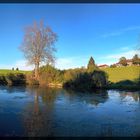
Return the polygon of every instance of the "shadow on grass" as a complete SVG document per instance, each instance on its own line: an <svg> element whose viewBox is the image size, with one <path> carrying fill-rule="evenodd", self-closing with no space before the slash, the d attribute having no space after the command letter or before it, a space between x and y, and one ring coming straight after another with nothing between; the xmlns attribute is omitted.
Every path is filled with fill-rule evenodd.
<svg viewBox="0 0 140 140"><path fill-rule="evenodd" d="M110 89L122 89L135 90L139 90L140 88L140 78L137 79L133 81L129 80L123 80L116 83L109 83L107 87L105 88Z"/></svg>

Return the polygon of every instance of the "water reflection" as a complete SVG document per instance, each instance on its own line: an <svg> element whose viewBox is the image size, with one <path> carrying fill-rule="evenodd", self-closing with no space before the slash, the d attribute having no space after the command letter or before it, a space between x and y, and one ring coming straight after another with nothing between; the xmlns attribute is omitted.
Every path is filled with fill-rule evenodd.
<svg viewBox="0 0 140 140"><path fill-rule="evenodd" d="M28 86L27 91L34 96L34 98L33 102L28 103L25 108L24 113L24 120L26 132L28 136L48 136L52 135L52 124L53 118L52 114L53 114L54 103L56 99L58 93L56 92L58 91L57 89L43 88L34 87L30 88Z"/></svg>
<svg viewBox="0 0 140 140"><path fill-rule="evenodd" d="M9 86L0 86L0 91L4 92L2 91L4 91L9 94L10 93L20 92L21 94L21 92L24 93L25 93L26 89L25 86L11 86L13 87Z"/></svg>
<svg viewBox="0 0 140 140"><path fill-rule="evenodd" d="M69 90L64 90L64 95L66 95L70 101L77 99L79 99L80 102L86 102L88 104L94 104L92 105L97 106L101 103L105 103L108 99L109 98L108 93L106 90L96 90L92 92L88 93L90 92L82 93L84 92L77 92L75 95L75 91Z"/></svg>
<svg viewBox="0 0 140 140"><path fill-rule="evenodd" d="M93 94L94 93L86 93L88 94L83 93L79 93L75 94L74 91L69 91L60 89L50 88L31 87L27 87L26 90L29 94L33 96L34 100L33 101L28 103L24 108L23 113L23 117L25 129L25 134L29 136L53 136L55 132L54 133L53 125L55 120L53 118L53 114L55 106L55 103L57 99L57 96L63 93L63 97L64 95L68 100L72 102L76 102L77 99L79 103L80 102L86 102L87 104L91 104L97 106L98 104L106 102L108 98L108 94L107 91L97 91Z"/></svg>
<svg viewBox="0 0 140 140"><path fill-rule="evenodd" d="M129 91L105 90L98 90L91 93L76 92L63 89L52 88L38 87L0 87L0 123L7 127L0 126L0 135L12 135L27 136L90 136L138 136L140 131L139 121L140 115L140 105L139 107L140 99L140 91L131 92ZM14 125L7 125L12 123L13 121ZM3 117L7 114L7 117Z"/></svg>
<svg viewBox="0 0 140 140"><path fill-rule="evenodd" d="M122 100L123 100L127 98L127 97L131 97L135 102L140 102L140 91L134 92L126 91L128 92L124 91L119 91L121 101Z"/></svg>

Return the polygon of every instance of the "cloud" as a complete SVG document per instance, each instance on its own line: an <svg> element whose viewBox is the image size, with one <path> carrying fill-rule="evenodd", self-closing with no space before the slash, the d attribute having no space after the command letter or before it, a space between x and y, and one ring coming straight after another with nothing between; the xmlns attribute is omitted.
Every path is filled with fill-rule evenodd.
<svg viewBox="0 0 140 140"><path fill-rule="evenodd" d="M19 70L33 70L34 67L31 65L27 65L27 61L25 60L19 60L15 62L16 63L5 65L6 64L1 64L0 66L2 69L6 69L19 68Z"/></svg>
<svg viewBox="0 0 140 140"><path fill-rule="evenodd" d="M140 29L140 26L133 26L129 27L126 28L122 29L121 29L117 31L111 32L101 35L101 37L105 38L114 36L118 36L125 33L126 32L135 30Z"/></svg>
<svg viewBox="0 0 140 140"><path fill-rule="evenodd" d="M56 68L63 69L75 68L79 67L86 66L87 62L88 64L89 56L75 56L77 57L72 57L58 58L56 62L56 66L55 64Z"/></svg>
<svg viewBox="0 0 140 140"><path fill-rule="evenodd" d="M58 58L56 61L55 67L61 69L78 68L76 67L86 66L88 62L89 58L89 56L77 56L73 57L70 57ZM0 64L0 68L3 69L12 69L13 67L16 68L18 67L20 70L33 70L34 68L34 66L32 65L28 65L26 60L19 60L15 62L16 63L6 65L4 64ZM44 64L43 62L42 65Z"/></svg>
<svg viewBox="0 0 140 140"><path fill-rule="evenodd" d="M119 53L116 53L108 55L105 56L100 58L100 60L105 62L105 63L109 65L114 63L118 62L121 57L126 57L127 59L131 59L135 54L139 54L140 53L136 50L130 50L128 51L123 52Z"/></svg>
<svg viewBox="0 0 140 140"><path fill-rule="evenodd" d="M128 59L132 58L134 55L139 53L138 51L134 50L129 50L129 46L125 46L120 48L120 52L121 51L123 52L111 54L104 56L100 56L92 57L95 59L95 63L98 65L103 64L108 64L108 65L118 62L119 58L121 58L123 56L127 58ZM90 55L86 56L82 56L68 57L58 58L56 61L55 67L62 70L65 69L82 67L82 66L86 67L88 63L89 59L89 57ZM18 67L20 70L33 70L34 68L35 67L31 65L27 65L27 64L26 60L19 60L17 61L13 64L6 65L2 64L1 63L0 68L5 69L12 69L13 67L16 68Z"/></svg>
<svg viewBox="0 0 140 140"><path fill-rule="evenodd" d="M125 50L129 50L129 47L125 46L127 47L123 47L120 49L124 51Z"/></svg>
<svg viewBox="0 0 140 140"><path fill-rule="evenodd" d="M127 58L128 59L132 58L134 55L135 54L138 52L134 50L129 50L131 51L124 52L117 54L112 54L105 57L103 58L108 59L118 59L123 56Z"/></svg>

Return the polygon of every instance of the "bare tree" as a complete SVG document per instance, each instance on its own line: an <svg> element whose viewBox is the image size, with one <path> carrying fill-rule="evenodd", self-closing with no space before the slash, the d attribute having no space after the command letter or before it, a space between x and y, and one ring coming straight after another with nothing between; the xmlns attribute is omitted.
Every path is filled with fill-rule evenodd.
<svg viewBox="0 0 140 140"><path fill-rule="evenodd" d="M56 47L55 49L54 45L57 40L57 36L56 33L54 33L50 27L46 26L44 26L43 21L40 21L40 22L38 25L35 21L33 26L30 26L25 29L25 33L23 42L20 48L23 53L29 64L31 64L35 65L35 78L38 79L39 75L39 67L41 62L45 62L47 64L53 64L55 60L54 53L56 51Z"/></svg>

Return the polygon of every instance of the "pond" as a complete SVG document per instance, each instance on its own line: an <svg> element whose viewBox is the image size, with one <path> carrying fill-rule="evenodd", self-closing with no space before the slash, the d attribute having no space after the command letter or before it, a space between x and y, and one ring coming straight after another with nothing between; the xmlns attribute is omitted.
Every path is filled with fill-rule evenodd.
<svg viewBox="0 0 140 140"><path fill-rule="evenodd" d="M80 92L68 91L64 89L51 88L27 87L11 87L1 86L0 89L0 136L57 136L140 136L140 91L133 91L105 90L101 90L93 91L93 93L84 93Z"/></svg>

